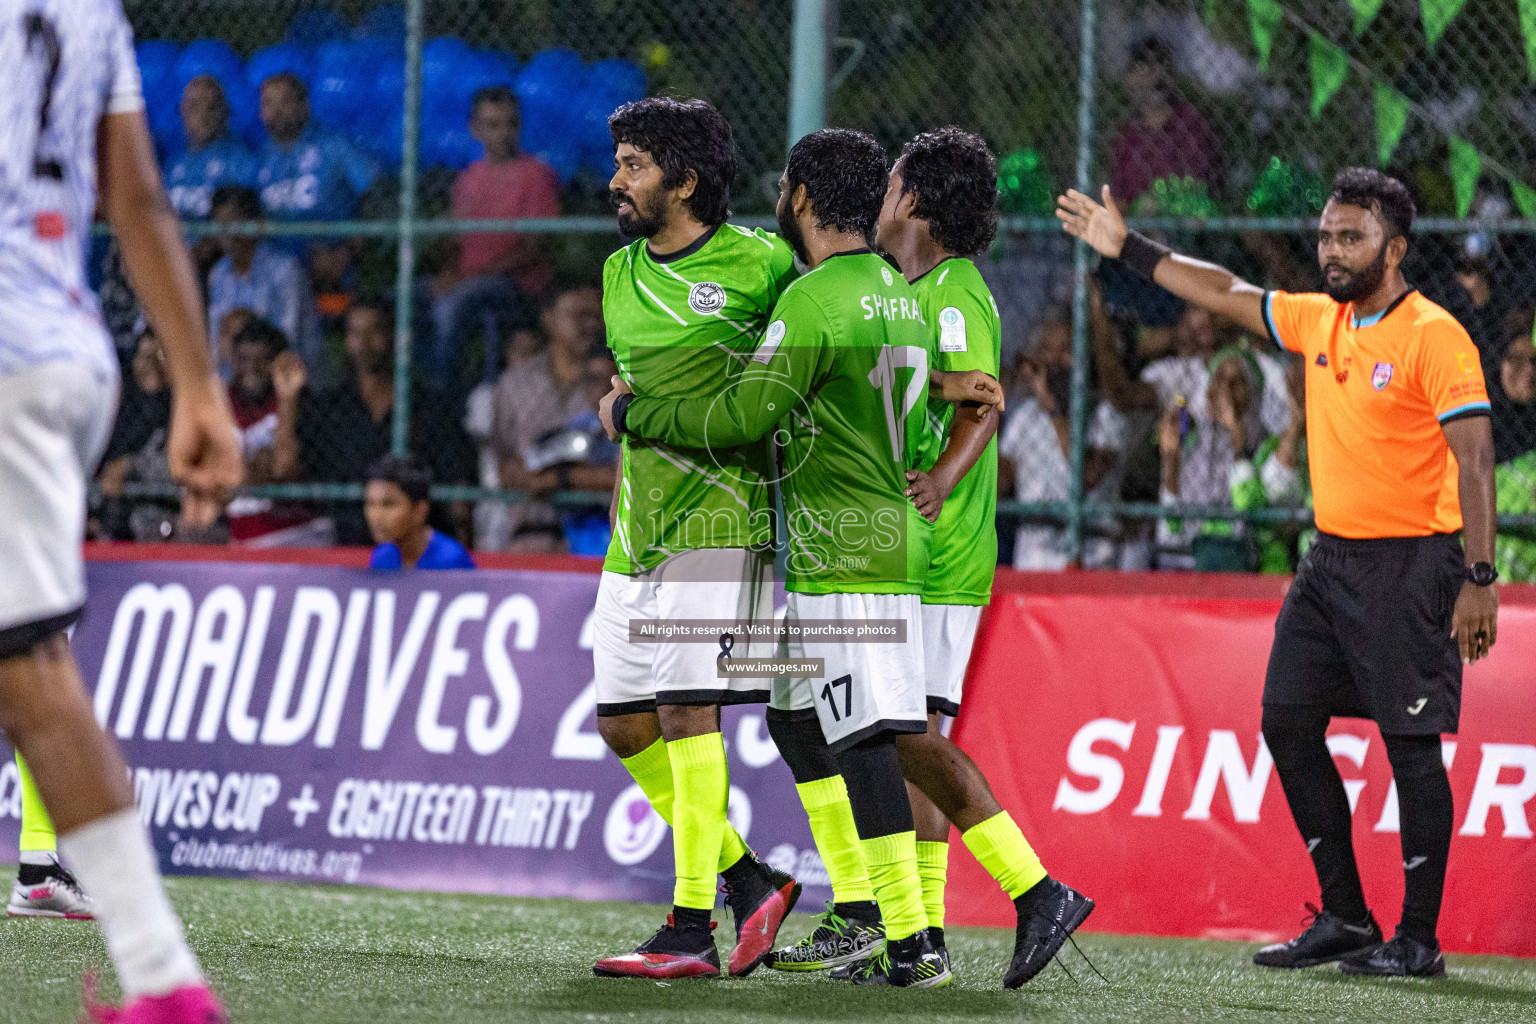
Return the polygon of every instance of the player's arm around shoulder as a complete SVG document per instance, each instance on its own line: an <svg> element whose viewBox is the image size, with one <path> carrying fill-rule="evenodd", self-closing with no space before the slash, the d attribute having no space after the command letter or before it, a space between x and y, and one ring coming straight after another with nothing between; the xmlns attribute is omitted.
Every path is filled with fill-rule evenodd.
<svg viewBox="0 0 1536 1024"><path fill-rule="evenodd" d="M611 437L621 436L692 448L731 448L762 438L800 400L807 396L819 362L819 354L831 333L831 326L818 301L797 288L790 290L776 303L761 341L723 392L680 399L609 394L599 410Z"/></svg>

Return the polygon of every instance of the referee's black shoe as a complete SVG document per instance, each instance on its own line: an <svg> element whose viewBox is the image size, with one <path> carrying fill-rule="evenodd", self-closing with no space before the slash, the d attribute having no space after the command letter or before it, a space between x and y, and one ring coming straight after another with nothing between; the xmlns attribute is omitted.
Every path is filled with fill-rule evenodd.
<svg viewBox="0 0 1536 1024"><path fill-rule="evenodd" d="M1340 968L1346 974L1367 976L1436 978L1445 976L1445 961L1438 942L1427 945L1399 931L1393 939L1372 950L1365 950L1341 959Z"/></svg>
<svg viewBox="0 0 1536 1024"><path fill-rule="evenodd" d="M1349 955L1373 950L1383 944L1382 933L1373 916L1368 913L1364 923L1349 923L1329 911L1306 904L1310 914L1310 924L1303 933L1288 942L1266 946L1253 955L1255 965L1282 969L1305 968L1340 960Z"/></svg>

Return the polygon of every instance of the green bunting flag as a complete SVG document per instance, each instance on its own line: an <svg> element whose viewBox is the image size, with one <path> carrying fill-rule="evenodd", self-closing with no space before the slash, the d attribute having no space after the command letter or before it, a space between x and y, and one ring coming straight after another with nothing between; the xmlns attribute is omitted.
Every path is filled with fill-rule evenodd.
<svg viewBox="0 0 1536 1024"><path fill-rule="evenodd" d="M1388 85L1378 81L1374 85L1375 99L1377 153L1378 167L1387 167L1407 125L1409 104L1406 98Z"/></svg>
<svg viewBox="0 0 1536 1024"><path fill-rule="evenodd" d="M1518 180L1511 180L1510 185L1514 201L1522 217L1526 219L1536 219L1536 190Z"/></svg>
<svg viewBox="0 0 1536 1024"><path fill-rule="evenodd" d="M1259 55L1258 67L1261 71L1267 73L1269 69L1269 60L1275 34L1283 19L1283 11L1277 0L1247 0L1249 21L1254 43Z"/></svg>
<svg viewBox="0 0 1536 1024"><path fill-rule="evenodd" d="M1341 87L1347 78L1349 68L1347 55L1342 49L1316 33L1310 33L1310 58L1312 89L1311 115L1314 120L1319 119L1322 110Z"/></svg>
<svg viewBox="0 0 1536 1024"><path fill-rule="evenodd" d="M1464 7L1466 0L1420 0L1422 18L1428 46L1433 50L1446 29Z"/></svg>
<svg viewBox="0 0 1536 1024"><path fill-rule="evenodd" d="M1458 218L1465 218L1469 213L1482 172L1482 156L1472 144L1452 134L1449 139L1449 169L1454 189Z"/></svg>
<svg viewBox="0 0 1536 1024"><path fill-rule="evenodd" d="M1529 77L1536 82L1536 0L1519 0L1519 22L1524 41Z"/></svg>
<svg viewBox="0 0 1536 1024"><path fill-rule="evenodd" d="M1355 14L1353 31L1356 36L1361 35L1374 19L1385 0L1350 0L1351 6Z"/></svg>

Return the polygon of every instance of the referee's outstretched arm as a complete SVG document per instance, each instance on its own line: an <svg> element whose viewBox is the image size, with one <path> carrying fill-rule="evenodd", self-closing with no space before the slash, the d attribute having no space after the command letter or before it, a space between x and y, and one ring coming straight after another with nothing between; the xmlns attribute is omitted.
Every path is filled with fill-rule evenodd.
<svg viewBox="0 0 1536 1024"><path fill-rule="evenodd" d="M1258 337L1268 336L1263 314L1263 289L1246 281L1222 267L1177 253L1137 233L1129 232L1107 186L1102 189L1103 204L1074 189L1058 197L1056 214L1068 234L1082 239L1102 255L1117 258L1178 297L1230 319Z"/></svg>

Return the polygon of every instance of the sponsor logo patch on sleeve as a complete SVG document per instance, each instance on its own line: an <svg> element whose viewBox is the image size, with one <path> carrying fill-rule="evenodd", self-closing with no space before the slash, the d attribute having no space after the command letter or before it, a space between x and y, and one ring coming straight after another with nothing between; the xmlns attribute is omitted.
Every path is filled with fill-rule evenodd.
<svg viewBox="0 0 1536 1024"><path fill-rule="evenodd" d="M952 306L943 308L939 315L940 329L940 351L948 353L963 352L967 351L967 340L964 314L957 308Z"/></svg>

